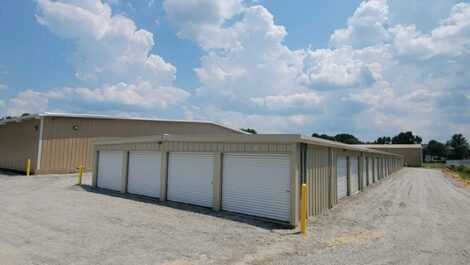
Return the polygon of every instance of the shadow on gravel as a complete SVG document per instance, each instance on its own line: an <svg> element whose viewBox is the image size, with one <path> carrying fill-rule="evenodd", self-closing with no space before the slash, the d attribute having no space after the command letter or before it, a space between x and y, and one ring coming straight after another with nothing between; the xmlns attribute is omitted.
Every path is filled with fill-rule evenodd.
<svg viewBox="0 0 470 265"><path fill-rule="evenodd" d="M93 188L88 185L76 185L72 186L72 190L81 190L114 197L136 201L156 205L187 211L195 213L203 214L219 218L255 226L259 228L270 230L279 229L292 229L292 227L288 224L246 215L221 211L213 211L212 209L204 207L169 201L162 202L158 199L139 195L127 194L123 194L119 192L98 188Z"/></svg>
<svg viewBox="0 0 470 265"><path fill-rule="evenodd" d="M3 169L0 169L0 175L3 176L7 176L11 177L18 176L24 176L25 174L25 172L15 171Z"/></svg>

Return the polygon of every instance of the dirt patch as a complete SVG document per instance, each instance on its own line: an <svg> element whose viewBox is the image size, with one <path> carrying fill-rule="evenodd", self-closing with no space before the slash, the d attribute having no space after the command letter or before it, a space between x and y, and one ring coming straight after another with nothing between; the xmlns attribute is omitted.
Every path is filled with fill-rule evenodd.
<svg viewBox="0 0 470 265"><path fill-rule="evenodd" d="M378 240L382 235L382 233L378 231L363 230L350 235L343 236L339 236L334 238L333 242L338 245L349 244L358 244L362 243L367 240Z"/></svg>
<svg viewBox="0 0 470 265"><path fill-rule="evenodd" d="M468 180L463 179L455 172L449 169L445 168L441 170L446 174L444 175L446 175L451 178L455 180L461 184L464 187L468 189L470 189L470 181Z"/></svg>

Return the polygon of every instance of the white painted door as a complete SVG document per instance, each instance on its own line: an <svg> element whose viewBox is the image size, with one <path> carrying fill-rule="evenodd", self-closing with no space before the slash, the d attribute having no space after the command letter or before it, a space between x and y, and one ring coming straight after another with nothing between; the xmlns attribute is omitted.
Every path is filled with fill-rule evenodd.
<svg viewBox="0 0 470 265"><path fill-rule="evenodd" d="M127 189L128 193L143 195L151 197L160 198L160 186L161 164L161 156L159 152L129 152L128 179L128 187Z"/></svg>
<svg viewBox="0 0 470 265"><path fill-rule="evenodd" d="M362 186L365 187L368 185L367 178L367 158L360 158L364 160L363 166L362 168L363 174L362 178L363 182Z"/></svg>
<svg viewBox="0 0 470 265"><path fill-rule="evenodd" d="M353 194L359 191L359 170L358 166L359 164L358 160L359 161L358 157L351 157L350 165L351 167L351 194Z"/></svg>
<svg viewBox="0 0 470 265"><path fill-rule="evenodd" d="M111 190L120 191L121 189L121 183L124 153L120 151L100 151L99 154L97 183L97 187Z"/></svg>
<svg viewBox="0 0 470 265"><path fill-rule="evenodd" d="M337 198L339 199L343 198L347 196L347 158L343 156L338 156L337 159L337 171L336 169L337 175Z"/></svg>
<svg viewBox="0 0 470 265"><path fill-rule="evenodd" d="M374 164L375 162L374 166L375 170L375 175L378 176L379 176L379 162L378 158L375 158L374 161L375 161Z"/></svg>
<svg viewBox="0 0 470 265"><path fill-rule="evenodd" d="M169 154L168 175L168 184L167 188L168 192L167 198L171 201L180 202L208 207L212 207L213 189L213 153L187 152L175 152Z"/></svg>
<svg viewBox="0 0 470 265"><path fill-rule="evenodd" d="M290 213L290 154L258 154L236 153L224 153L223 158L222 189L222 209L228 211L283 221L289 221Z"/></svg>
<svg viewBox="0 0 470 265"><path fill-rule="evenodd" d="M373 166L373 158L368 158L368 173L369 185L370 185L374 182L376 181L374 181Z"/></svg>

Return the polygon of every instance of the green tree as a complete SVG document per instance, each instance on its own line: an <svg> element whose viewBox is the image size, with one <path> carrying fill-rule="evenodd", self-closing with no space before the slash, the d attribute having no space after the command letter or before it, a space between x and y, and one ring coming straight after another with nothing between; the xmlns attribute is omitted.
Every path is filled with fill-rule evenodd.
<svg viewBox="0 0 470 265"><path fill-rule="evenodd" d="M257 134L257 131L255 129L249 128L242 128L239 130L252 134Z"/></svg>
<svg viewBox="0 0 470 265"><path fill-rule="evenodd" d="M422 142L422 138L421 137L416 135L416 136L410 131L406 131L408 132L402 132L392 138L392 144L419 144Z"/></svg>
<svg viewBox="0 0 470 265"><path fill-rule="evenodd" d="M423 151L424 155L430 155L436 157L447 157L448 155L448 150L446 145L435 140L430 140L427 145L423 148Z"/></svg>
<svg viewBox="0 0 470 265"><path fill-rule="evenodd" d="M391 137L388 137L384 136L382 137L376 138L378 139L374 141L374 144L391 144L392 140L391 141Z"/></svg>
<svg viewBox="0 0 470 265"><path fill-rule="evenodd" d="M358 144L362 143L358 138L353 135L344 133L338 134L334 136L326 135L328 134L323 134L313 133L312 136L313 137L319 138L327 140L345 143L350 144Z"/></svg>
<svg viewBox="0 0 470 265"><path fill-rule="evenodd" d="M313 137L319 138L332 141L336 141L335 137L334 136L330 136L325 134L320 134L322 135L315 133L313 133L312 136Z"/></svg>
<svg viewBox="0 0 470 265"><path fill-rule="evenodd" d="M446 143L452 148L451 151L453 160L454 159L465 159L469 153L469 145L466 139L465 138L462 134L454 134L451 140Z"/></svg>
<svg viewBox="0 0 470 265"><path fill-rule="evenodd" d="M340 142L348 144L360 144L362 143L358 138L353 135L344 133L340 134L338 134L334 137L337 142Z"/></svg>

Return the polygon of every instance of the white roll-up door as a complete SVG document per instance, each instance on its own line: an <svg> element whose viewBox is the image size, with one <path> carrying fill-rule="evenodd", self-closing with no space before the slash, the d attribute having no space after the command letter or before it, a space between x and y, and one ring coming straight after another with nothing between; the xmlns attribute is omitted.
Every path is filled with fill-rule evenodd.
<svg viewBox="0 0 470 265"><path fill-rule="evenodd" d="M364 160L362 168L363 174L362 178L363 182L362 186L364 187L368 185L367 178L367 158L360 158Z"/></svg>
<svg viewBox="0 0 470 265"><path fill-rule="evenodd" d="M343 156L338 156L337 159L337 165L336 163L337 168L336 173L337 171L337 198L339 199L343 198L347 196L347 158Z"/></svg>
<svg viewBox="0 0 470 265"><path fill-rule="evenodd" d="M128 187L127 189L128 193L143 195L151 197L160 198L160 186L161 164L161 157L160 153L156 152L129 152L128 179Z"/></svg>
<svg viewBox="0 0 470 265"><path fill-rule="evenodd" d="M121 189L121 183L123 164L123 158L124 153L119 151L100 151L99 154L97 183L97 187L111 190L120 191Z"/></svg>
<svg viewBox="0 0 470 265"><path fill-rule="evenodd" d="M386 177L385 176L385 167L384 158L381 158L380 160L381 166L382 178Z"/></svg>
<svg viewBox="0 0 470 265"><path fill-rule="evenodd" d="M183 152L175 152L169 154L168 175L168 200L177 202L181 202L191 204L208 207L212 207L213 189L213 153Z"/></svg>
<svg viewBox="0 0 470 265"><path fill-rule="evenodd" d="M283 221L289 221L290 213L290 154L257 154L235 153L224 153L223 158L222 189L222 209L227 211L240 213Z"/></svg>
<svg viewBox="0 0 470 265"><path fill-rule="evenodd" d="M369 185L370 185L374 182L376 181L374 181L373 166L373 158L368 158L368 175Z"/></svg>
<svg viewBox="0 0 470 265"><path fill-rule="evenodd" d="M379 176L379 159L377 158L374 159L375 175L378 176Z"/></svg>
<svg viewBox="0 0 470 265"><path fill-rule="evenodd" d="M358 157L351 157L350 165L351 167L351 194L353 194L359 191L359 178Z"/></svg>

